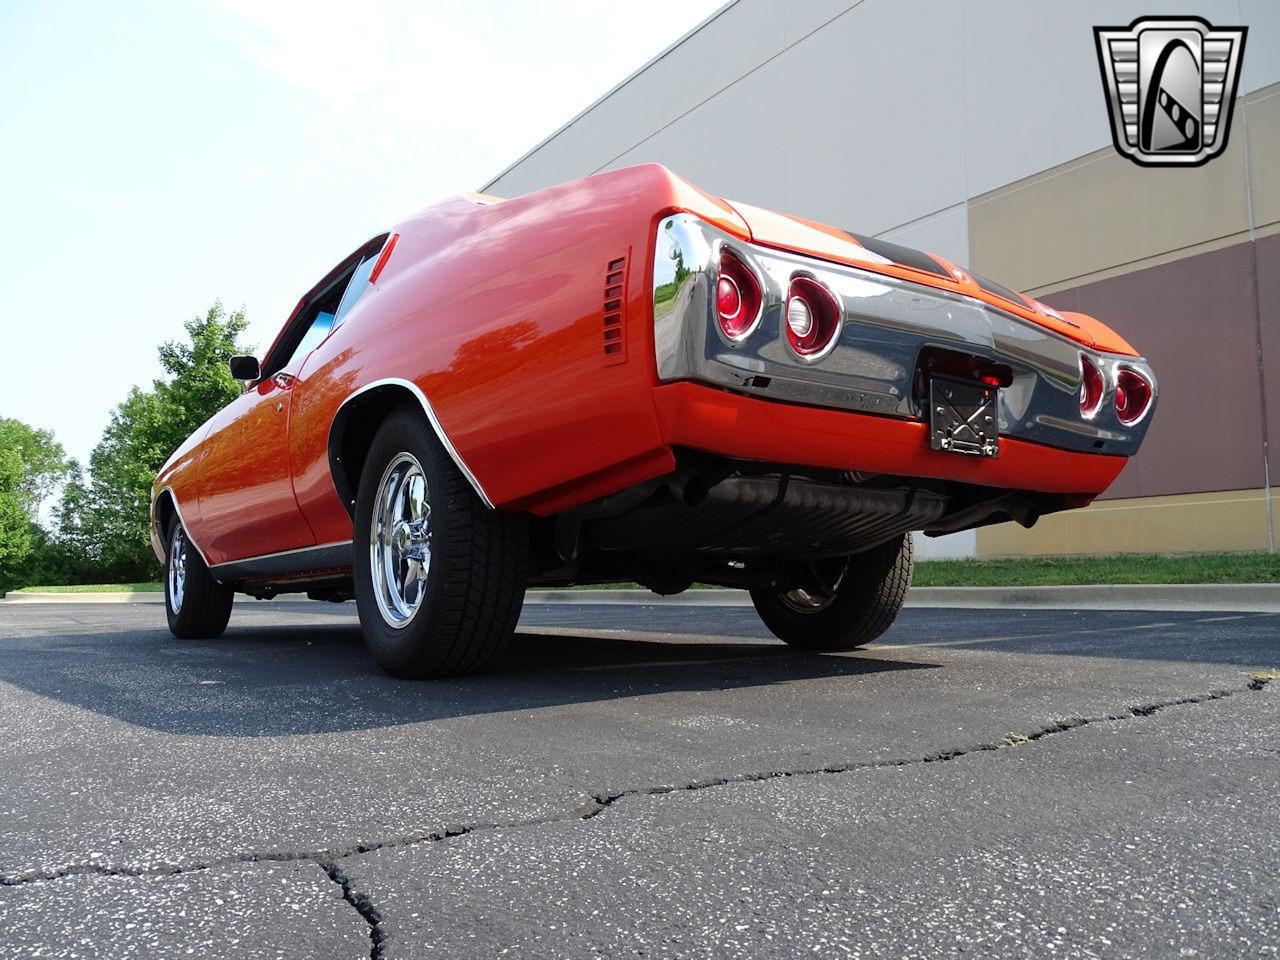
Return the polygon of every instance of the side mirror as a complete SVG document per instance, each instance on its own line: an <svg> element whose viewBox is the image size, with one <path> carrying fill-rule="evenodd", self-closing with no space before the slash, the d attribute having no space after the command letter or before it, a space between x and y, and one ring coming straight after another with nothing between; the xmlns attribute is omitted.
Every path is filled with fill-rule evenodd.
<svg viewBox="0 0 1280 960"><path fill-rule="evenodd" d="M233 378L243 384L247 384L260 379L261 373L259 361L255 356L232 356L229 360L229 367Z"/></svg>

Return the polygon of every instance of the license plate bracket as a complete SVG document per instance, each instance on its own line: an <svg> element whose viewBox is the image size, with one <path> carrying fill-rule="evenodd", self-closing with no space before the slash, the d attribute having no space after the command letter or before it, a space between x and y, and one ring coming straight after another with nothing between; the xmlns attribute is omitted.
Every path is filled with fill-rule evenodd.
<svg viewBox="0 0 1280 960"><path fill-rule="evenodd" d="M930 444L932 449L963 455L997 458L999 451L998 418L998 388L979 382L933 376L930 380Z"/></svg>

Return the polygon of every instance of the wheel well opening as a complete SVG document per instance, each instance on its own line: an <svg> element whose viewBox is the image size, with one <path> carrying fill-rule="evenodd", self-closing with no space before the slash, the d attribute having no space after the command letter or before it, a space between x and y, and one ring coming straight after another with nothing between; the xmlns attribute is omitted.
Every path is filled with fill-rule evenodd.
<svg viewBox="0 0 1280 960"><path fill-rule="evenodd" d="M171 528L172 523L176 516L176 509L171 492L166 489L160 493L156 500L154 512L157 532L161 541L165 541Z"/></svg>
<svg viewBox="0 0 1280 960"><path fill-rule="evenodd" d="M331 473L339 498L354 521L355 501L368 452L377 429L391 412L404 406L419 411L420 406L412 392L403 386L389 384L368 391L351 400L338 411L330 432L328 451Z"/></svg>

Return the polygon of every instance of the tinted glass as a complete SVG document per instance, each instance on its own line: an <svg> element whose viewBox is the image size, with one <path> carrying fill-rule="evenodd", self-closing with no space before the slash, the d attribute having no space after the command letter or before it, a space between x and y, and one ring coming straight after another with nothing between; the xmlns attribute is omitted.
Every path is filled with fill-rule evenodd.
<svg viewBox="0 0 1280 960"><path fill-rule="evenodd" d="M336 327L342 323L346 314L370 286L369 277L375 264L379 252L375 251L363 260L357 268L344 293L331 326Z"/></svg>
<svg viewBox="0 0 1280 960"><path fill-rule="evenodd" d="M334 314L322 310L315 317L303 338L284 367L291 371L296 371L305 357L322 341L334 325Z"/></svg>

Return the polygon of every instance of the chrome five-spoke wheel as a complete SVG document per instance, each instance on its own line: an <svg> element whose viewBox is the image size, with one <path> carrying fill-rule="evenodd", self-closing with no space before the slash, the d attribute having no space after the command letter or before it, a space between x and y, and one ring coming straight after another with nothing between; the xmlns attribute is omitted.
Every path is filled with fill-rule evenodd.
<svg viewBox="0 0 1280 960"><path fill-rule="evenodd" d="M402 628L411 622L421 605L431 563L432 535L427 483L422 466L412 454L406 452L395 456L384 472L377 490L370 533L370 555L375 598L382 617L391 627Z"/></svg>
<svg viewBox="0 0 1280 960"><path fill-rule="evenodd" d="M220 636L227 626L233 602L232 588L217 581L211 574L199 549L180 521L174 521L169 537L165 569L165 596L167 620L174 635L184 639L205 639Z"/></svg>
<svg viewBox="0 0 1280 960"><path fill-rule="evenodd" d="M181 526L175 526L169 553L169 567L168 574L169 600L171 608L174 613L180 612L184 601L187 575L188 553L188 542Z"/></svg>
<svg viewBox="0 0 1280 960"><path fill-rule="evenodd" d="M805 587L796 587L780 594L780 599L786 606L799 613L812 613L825 609L834 601L847 569L847 560L842 559L835 561L826 561L807 565Z"/></svg>
<svg viewBox="0 0 1280 960"><path fill-rule="evenodd" d="M881 635L894 621L905 600L913 568L912 541L908 534L849 557L778 566L776 575L781 587L751 589L752 601L763 622L777 637L797 648L816 651L850 650L861 646Z"/></svg>
<svg viewBox="0 0 1280 960"><path fill-rule="evenodd" d="M373 656L385 670L397 677L418 678L453 676L481 669L495 660L513 633L522 602L528 565L528 522L522 515L493 509L480 500L416 403L392 410L377 429L365 457L356 498L354 524L358 535L353 557L353 582L362 629Z"/></svg>
<svg viewBox="0 0 1280 960"><path fill-rule="evenodd" d="M782 594L782 601L799 612L811 612L823 609L831 602L834 594L824 594L820 592L812 592L803 588L797 588Z"/></svg>

